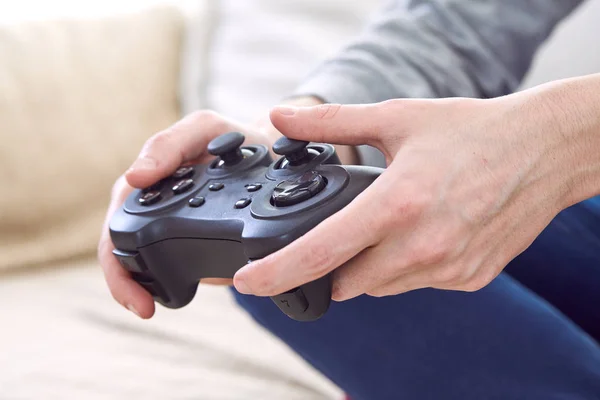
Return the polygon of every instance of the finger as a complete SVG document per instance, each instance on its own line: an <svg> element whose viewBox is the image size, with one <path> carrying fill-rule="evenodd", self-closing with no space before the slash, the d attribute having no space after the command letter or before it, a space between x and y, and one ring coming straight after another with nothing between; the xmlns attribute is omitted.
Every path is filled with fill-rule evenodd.
<svg viewBox="0 0 600 400"><path fill-rule="evenodd" d="M410 273L393 280L375 288L371 289L365 293L370 296L379 297L397 295L415 290L432 287L430 279L431 271L423 271L418 273Z"/></svg>
<svg viewBox="0 0 600 400"><path fill-rule="evenodd" d="M126 308L140 317L144 319L151 318L155 310L155 305L152 296L136 282L132 279L129 273L121 266L112 253L114 247L109 239L103 238L102 243L99 248L99 258L107 284L114 299Z"/></svg>
<svg viewBox="0 0 600 400"><path fill-rule="evenodd" d="M128 185L122 176L114 185L112 198L103 227L98 249L98 258L110 291L115 300L142 318L150 318L154 313L155 308L154 301L151 295L134 281L129 274L120 264L112 253L114 246L110 237L109 230L109 225L110 219L118 207L120 207L125 199L133 189Z"/></svg>
<svg viewBox="0 0 600 400"><path fill-rule="evenodd" d="M404 240L401 238L394 238L392 243L387 243L383 242L373 247L364 250L347 262L342 266L334 271L332 293L332 299L336 301L345 301L368 292L373 289L383 285L399 276L406 275L422 267L415 265L410 265L406 263L401 254L401 245Z"/></svg>
<svg viewBox="0 0 600 400"><path fill-rule="evenodd" d="M239 270L234 277L234 284L239 292L264 296L275 295L319 278L346 262L367 247L371 246L379 240L379 222L384 213L367 211L377 209L377 201L381 195L381 189L374 185L358 196L347 206L322 222L310 231L282 249L260 260L255 261Z"/></svg>
<svg viewBox="0 0 600 400"><path fill-rule="evenodd" d="M294 139L335 144L357 145L366 144L377 146L380 133L389 127L389 115L382 115L382 103L376 104L352 105L326 104L310 107L299 107L279 106L272 109L270 115L273 125L284 135Z"/></svg>
<svg viewBox="0 0 600 400"><path fill-rule="evenodd" d="M391 273L388 262L384 259L385 253L381 251L383 246L379 245L364 250L348 261L339 268L334 271L332 290L332 299L336 301L345 301L363 294L373 288L381 285L391 279Z"/></svg>
<svg viewBox="0 0 600 400"><path fill-rule="evenodd" d="M464 268L464 264L459 263L452 264L425 266L420 267L398 276L388 282L367 291L366 293L372 296L380 297L399 294L423 288L432 288L446 290L475 291L486 285L489 281L483 285L480 284L481 280L472 273L469 268ZM476 288L473 285L481 285Z"/></svg>
<svg viewBox="0 0 600 400"><path fill-rule="evenodd" d="M126 178L131 187L142 188L149 186L173 173L181 165L196 160L207 155L206 150L208 143L215 137L232 130L240 130L240 126L211 111L205 110L190 114L169 128L155 135L146 142L137 159L126 173Z"/></svg>

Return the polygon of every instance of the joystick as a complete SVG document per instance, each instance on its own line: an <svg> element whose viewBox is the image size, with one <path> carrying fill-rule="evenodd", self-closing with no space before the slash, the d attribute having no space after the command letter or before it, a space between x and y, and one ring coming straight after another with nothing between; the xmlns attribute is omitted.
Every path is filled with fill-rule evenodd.
<svg viewBox="0 0 600 400"><path fill-rule="evenodd" d="M282 137L273 144L273 152L277 154L285 157L282 162L279 168L283 168L300 166L309 162L320 154L314 149L308 149L307 146L310 142L305 141L290 139L286 137Z"/></svg>
<svg viewBox="0 0 600 400"><path fill-rule="evenodd" d="M151 294L156 301L169 308L180 308L192 302L201 278L231 278L248 261L263 258L287 245L348 204L381 174L382 169L362 166L341 166L333 146L280 138L272 149L283 157L273 162L266 147L254 145L242 146L245 137L236 131L214 138L208 146L208 151L219 158L209 164L185 165L150 188L133 191L120 210L116 211L110 223L110 235L115 246L114 255L137 282ZM331 298L331 276L327 275L270 298L290 318L300 321L312 321L321 317L328 309Z"/></svg>
<svg viewBox="0 0 600 400"><path fill-rule="evenodd" d="M244 135L238 132L231 132L214 139L210 142L207 149L210 154L215 156L219 156L222 161L221 165L230 166L234 165L243 160L245 156L240 148L245 139Z"/></svg>

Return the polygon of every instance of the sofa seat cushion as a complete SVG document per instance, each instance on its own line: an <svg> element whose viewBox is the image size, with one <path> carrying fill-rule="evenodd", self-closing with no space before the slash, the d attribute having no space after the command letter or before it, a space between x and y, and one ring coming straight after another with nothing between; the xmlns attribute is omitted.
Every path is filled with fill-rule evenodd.
<svg viewBox="0 0 600 400"><path fill-rule="evenodd" d="M60 270L51 265L39 270L30 269L19 273L0 274L0 313L3 319L0 335L0 383L2 398L13 399L259 399L267 400L342 399L340 391L283 344L260 327L237 306L227 287L201 285L192 304L178 310L168 310L159 306L152 320L142 321L114 302L109 294L96 261L92 259L73 262Z"/></svg>

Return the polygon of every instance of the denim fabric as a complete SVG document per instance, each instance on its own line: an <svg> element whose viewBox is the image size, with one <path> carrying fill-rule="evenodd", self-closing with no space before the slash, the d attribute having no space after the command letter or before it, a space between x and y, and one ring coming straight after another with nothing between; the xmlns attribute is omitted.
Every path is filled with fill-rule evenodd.
<svg viewBox="0 0 600 400"><path fill-rule="evenodd" d="M400 295L381 298L362 296L346 302L334 303L322 319L309 323L296 322L284 316L268 298L241 295L234 291L237 301L258 321L348 393L353 400L388 399L525 399L530 400L569 399L600 399L600 199L593 199L562 211L525 252L512 261L503 273L483 290L471 293L424 289Z"/></svg>

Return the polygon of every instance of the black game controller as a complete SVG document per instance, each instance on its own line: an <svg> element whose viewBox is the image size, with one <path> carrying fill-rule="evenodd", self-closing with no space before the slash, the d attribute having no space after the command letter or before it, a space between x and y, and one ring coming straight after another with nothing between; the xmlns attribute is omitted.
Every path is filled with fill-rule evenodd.
<svg viewBox="0 0 600 400"><path fill-rule="evenodd" d="M134 191L111 219L110 232L115 247L114 254L137 282L152 294L155 300L169 308L181 308L193 300L200 278L230 278L250 260L260 259L284 247L345 206L374 181L383 170L378 168L361 166L341 166L333 146L326 144L315 144L282 138L273 145L273 151L283 157L273 162L266 147L259 145L241 147L245 137L240 133L232 132L216 138L208 145L208 151L217 157L207 165L182 166L171 176L146 189ZM329 275L271 298L287 316L299 321L315 321L327 311L331 296L331 283Z"/></svg>

